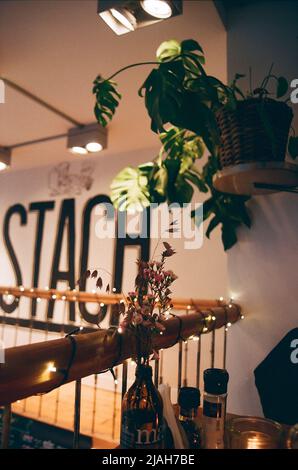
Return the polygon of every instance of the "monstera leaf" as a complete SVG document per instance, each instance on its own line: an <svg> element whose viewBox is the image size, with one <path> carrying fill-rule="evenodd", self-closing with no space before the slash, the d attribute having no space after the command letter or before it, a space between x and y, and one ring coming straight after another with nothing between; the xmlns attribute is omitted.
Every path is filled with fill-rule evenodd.
<svg viewBox="0 0 298 470"><path fill-rule="evenodd" d="M107 124L110 119L111 120L119 104L119 100L121 99L121 96L116 89L116 84L110 80L105 80L98 76L94 81L93 92L96 96L96 103L94 109L94 113L97 120L104 128Z"/></svg>
<svg viewBox="0 0 298 470"><path fill-rule="evenodd" d="M141 210L149 205L151 201L150 190L150 180L156 169L155 164L150 162L135 168L127 167L120 171L114 179L111 185L111 199L115 207L121 210L126 210L130 211Z"/></svg>

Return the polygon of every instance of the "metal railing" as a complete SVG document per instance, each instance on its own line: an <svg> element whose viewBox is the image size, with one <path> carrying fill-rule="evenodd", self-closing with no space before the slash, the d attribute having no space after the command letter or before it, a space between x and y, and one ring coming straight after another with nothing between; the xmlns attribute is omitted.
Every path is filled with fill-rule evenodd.
<svg viewBox="0 0 298 470"><path fill-rule="evenodd" d="M128 331L119 334L117 327L111 327L107 329L95 329L91 332L84 332L85 328L77 328L58 339L8 348L5 352L5 363L0 365L0 406L4 406L2 438L2 447L8 447L12 403L37 394L44 394L56 389L58 394L61 386L75 380L74 427L74 448L79 447L81 394L81 379L94 374L96 388L98 374L122 364L122 397L127 388L128 360L136 350L136 340L133 334ZM226 303L222 300L188 299L173 299L173 310L177 312L164 321L165 330L162 335L154 335L153 340L153 349L160 351L159 359L155 359L154 380L156 385L162 383L164 371L164 350L178 344L177 389L188 383L188 339L196 339L196 366L194 372L196 385L200 387L201 362L202 358L201 339L203 335L211 333L210 354L210 367L214 366L216 345L215 330L224 328L222 359L222 367L226 367L227 335L228 327L243 317L239 306L233 303ZM0 287L0 294L11 295L18 298L27 297L66 302L93 302L111 305L118 303L123 296L116 294L106 295L75 291L67 291L63 292L55 290L27 289L20 287ZM5 316L2 320L2 328L6 324L5 320L10 318Z"/></svg>

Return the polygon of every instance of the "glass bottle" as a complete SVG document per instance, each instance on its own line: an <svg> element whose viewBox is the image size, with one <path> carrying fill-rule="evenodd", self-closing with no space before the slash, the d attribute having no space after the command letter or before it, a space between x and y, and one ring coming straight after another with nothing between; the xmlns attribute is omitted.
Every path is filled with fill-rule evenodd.
<svg viewBox="0 0 298 470"><path fill-rule="evenodd" d="M203 434L204 448L209 449L224 449L224 435L226 411L227 387L229 377L228 372L224 369L209 368L204 371L204 384L203 407Z"/></svg>
<svg viewBox="0 0 298 470"><path fill-rule="evenodd" d="M197 414L197 410L200 404L200 393L199 389L192 387L181 387L178 398L179 410L179 421L186 435L188 443L190 449L197 449L201 448L201 429L195 421Z"/></svg>
<svg viewBox="0 0 298 470"><path fill-rule="evenodd" d="M122 404L122 413L121 428L120 447L123 449L136 449L140 448L145 449L157 449L163 447L163 405L161 397L158 391L152 381L152 369L149 365L139 364L136 369L136 377L135 381L124 396Z"/></svg>

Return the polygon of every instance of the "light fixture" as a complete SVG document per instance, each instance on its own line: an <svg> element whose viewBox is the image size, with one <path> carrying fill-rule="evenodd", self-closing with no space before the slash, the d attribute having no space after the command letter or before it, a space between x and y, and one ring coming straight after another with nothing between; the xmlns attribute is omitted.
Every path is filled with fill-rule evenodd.
<svg viewBox="0 0 298 470"><path fill-rule="evenodd" d="M86 125L79 127L72 128L68 131L67 140L67 148L73 153L79 155L85 155L89 153L95 153L100 151L107 147L107 130L101 126L97 123L94 124Z"/></svg>
<svg viewBox="0 0 298 470"><path fill-rule="evenodd" d="M118 36L133 31L138 28L150 25L163 20L182 14L182 0L98 0L98 14Z"/></svg>
<svg viewBox="0 0 298 470"><path fill-rule="evenodd" d="M172 9L168 1L162 0L142 0L141 3L142 8L150 15L156 18L163 19L169 18L172 14Z"/></svg>
<svg viewBox="0 0 298 470"><path fill-rule="evenodd" d="M4 147L0 147L0 171L2 171L9 167L11 163L11 150Z"/></svg>

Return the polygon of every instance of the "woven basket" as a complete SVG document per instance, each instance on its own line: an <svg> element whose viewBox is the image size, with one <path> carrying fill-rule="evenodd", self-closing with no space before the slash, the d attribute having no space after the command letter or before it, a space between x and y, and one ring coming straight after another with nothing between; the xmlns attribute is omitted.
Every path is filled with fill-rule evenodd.
<svg viewBox="0 0 298 470"><path fill-rule="evenodd" d="M216 115L221 137L220 156L220 162L222 167L243 163L265 161L283 161L285 157L289 131L293 115L292 109L287 104L270 99L263 100L257 99L249 99L242 101L238 101L236 110L229 110L225 108L220 109ZM269 132L264 123L263 114L269 124ZM270 137L270 127L274 138L273 143ZM260 107L264 109L260 113Z"/></svg>

